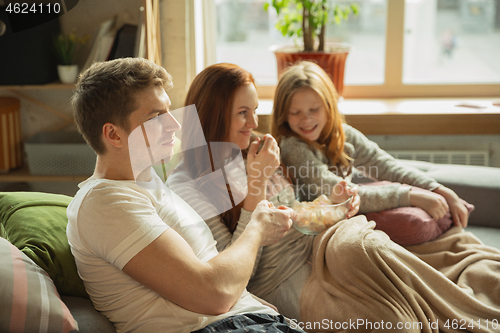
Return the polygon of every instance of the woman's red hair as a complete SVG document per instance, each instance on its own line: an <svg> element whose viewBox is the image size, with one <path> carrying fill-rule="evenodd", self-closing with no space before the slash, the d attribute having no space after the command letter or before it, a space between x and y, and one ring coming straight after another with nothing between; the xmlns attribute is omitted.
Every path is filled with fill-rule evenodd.
<svg viewBox="0 0 500 333"><path fill-rule="evenodd" d="M255 84L253 76L247 71L236 65L227 63L219 63L207 67L195 77L188 91L185 101L185 106L194 104L197 110L197 114L207 143L214 142L228 142L234 98L237 90L247 84ZM182 146L184 153L184 162L190 171L193 179L195 179L212 172L212 166L206 162L212 160L208 151L204 149L189 149L196 138L192 136L197 132L194 127L198 121L184 118L182 133ZM222 214L223 221L231 232L235 231L243 201L230 210ZM211 188L209 192L214 192L214 197L227 191L231 193L229 186L219 189Z"/></svg>

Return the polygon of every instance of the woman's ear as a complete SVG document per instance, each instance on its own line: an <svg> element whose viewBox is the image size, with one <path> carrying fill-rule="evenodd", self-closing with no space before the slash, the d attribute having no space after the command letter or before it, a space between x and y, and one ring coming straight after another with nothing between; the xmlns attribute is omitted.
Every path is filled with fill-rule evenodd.
<svg viewBox="0 0 500 333"><path fill-rule="evenodd" d="M111 123L107 123L103 125L102 136L103 134L103 140L105 145L111 145L116 148L122 148L124 144L123 140L127 136L123 136L124 132L122 129L115 125Z"/></svg>

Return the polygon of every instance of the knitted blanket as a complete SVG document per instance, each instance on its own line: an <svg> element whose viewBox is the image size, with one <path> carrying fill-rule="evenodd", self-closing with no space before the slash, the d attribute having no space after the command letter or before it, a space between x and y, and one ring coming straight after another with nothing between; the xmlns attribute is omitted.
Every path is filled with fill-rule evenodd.
<svg viewBox="0 0 500 333"><path fill-rule="evenodd" d="M301 326L308 332L400 332L500 332L500 251L482 244L475 236L459 227L454 227L433 241L405 248L391 241L385 233L375 230L375 222L370 222L362 215L341 222L316 237L313 254L313 271L302 291L300 300Z"/></svg>

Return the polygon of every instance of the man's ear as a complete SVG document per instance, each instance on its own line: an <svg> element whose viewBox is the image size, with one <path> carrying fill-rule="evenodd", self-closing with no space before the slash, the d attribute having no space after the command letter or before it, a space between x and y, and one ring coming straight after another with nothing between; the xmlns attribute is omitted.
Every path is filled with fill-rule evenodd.
<svg viewBox="0 0 500 333"><path fill-rule="evenodd" d="M125 134L125 131L119 127L111 123L107 123L103 125L102 133L104 142L113 146L116 148L121 148L125 145L124 144L123 140L126 140L127 138Z"/></svg>

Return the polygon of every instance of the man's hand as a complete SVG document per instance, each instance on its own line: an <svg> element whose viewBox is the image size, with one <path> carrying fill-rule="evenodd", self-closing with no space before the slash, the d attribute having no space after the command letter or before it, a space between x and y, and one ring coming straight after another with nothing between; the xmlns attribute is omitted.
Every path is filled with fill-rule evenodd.
<svg viewBox="0 0 500 333"><path fill-rule="evenodd" d="M251 221L248 223L251 224L257 228L261 236L261 246L271 245L275 243L284 236L284 235L290 228L292 224L291 218L294 216L295 212L290 208L283 206L276 208L271 203L266 200L262 200L253 211Z"/></svg>

